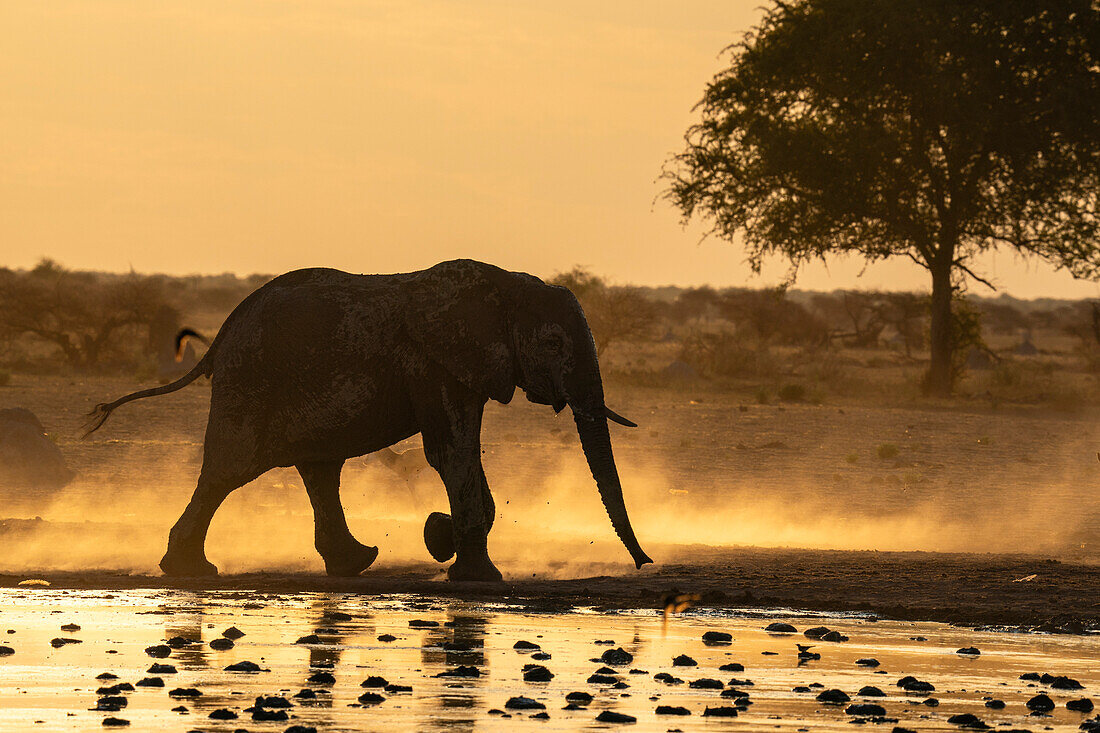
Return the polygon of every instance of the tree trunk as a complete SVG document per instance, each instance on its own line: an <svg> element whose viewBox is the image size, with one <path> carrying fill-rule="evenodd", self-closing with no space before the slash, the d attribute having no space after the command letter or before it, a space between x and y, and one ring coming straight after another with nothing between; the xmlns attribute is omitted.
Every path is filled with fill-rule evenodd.
<svg viewBox="0 0 1100 733"><path fill-rule="evenodd" d="M934 263L931 269L933 279L931 302L930 337L930 365L924 381L924 392L930 396L947 397L952 393L954 375L952 365L954 346L952 316L951 260L944 258L944 261Z"/></svg>

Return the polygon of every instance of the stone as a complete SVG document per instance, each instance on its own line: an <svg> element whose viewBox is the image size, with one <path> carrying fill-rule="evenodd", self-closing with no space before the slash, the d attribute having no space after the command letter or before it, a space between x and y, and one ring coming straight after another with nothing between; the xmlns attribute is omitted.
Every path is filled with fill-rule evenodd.
<svg viewBox="0 0 1100 733"><path fill-rule="evenodd" d="M152 687L163 688L165 684L163 679L159 677L145 677L134 684L138 687Z"/></svg>
<svg viewBox="0 0 1100 733"><path fill-rule="evenodd" d="M209 719L220 720L234 720L239 718L238 714L225 708L221 708L213 711L209 714Z"/></svg>
<svg viewBox="0 0 1100 733"><path fill-rule="evenodd" d="M308 645L312 645L321 644L321 640L318 635L314 634L310 634L301 637L296 640L296 644Z"/></svg>
<svg viewBox="0 0 1100 733"><path fill-rule="evenodd" d="M221 651L233 648L235 645L233 641L227 638L222 637L211 640L209 643L210 648Z"/></svg>
<svg viewBox="0 0 1100 733"><path fill-rule="evenodd" d="M697 666L696 660L686 655L679 655L672 660L672 666Z"/></svg>
<svg viewBox="0 0 1100 733"><path fill-rule="evenodd" d="M547 682L553 679L554 675L549 669L541 665L530 665L523 673L523 678L525 682Z"/></svg>
<svg viewBox="0 0 1100 733"><path fill-rule="evenodd" d="M244 660L227 666L224 671L239 672L257 672L261 671L261 667L257 664L248 660Z"/></svg>
<svg viewBox="0 0 1100 733"><path fill-rule="evenodd" d="M1087 714L1093 711L1094 705L1090 699L1084 698L1074 700L1066 701L1066 708L1073 711Z"/></svg>
<svg viewBox="0 0 1100 733"><path fill-rule="evenodd" d="M691 714L687 708L678 706L661 705L656 707L655 714L660 715L686 716Z"/></svg>
<svg viewBox="0 0 1100 733"><path fill-rule="evenodd" d="M67 465L60 448L49 438L45 429L34 414L25 408L0 409L0 484L9 489L58 490L69 484L76 475Z"/></svg>
<svg viewBox="0 0 1100 733"><path fill-rule="evenodd" d="M593 674L585 681L589 684L614 684L618 682L617 678L609 675Z"/></svg>
<svg viewBox="0 0 1100 733"><path fill-rule="evenodd" d="M611 723L634 723L637 721L636 717L629 715L608 710L604 710L595 719L600 722Z"/></svg>
<svg viewBox="0 0 1100 733"><path fill-rule="evenodd" d="M885 716L886 712L885 708L880 705L867 703L849 705L844 711L849 715L863 717L880 717Z"/></svg>
<svg viewBox="0 0 1100 733"><path fill-rule="evenodd" d="M194 688L176 688L169 691L168 695L173 698L181 699L188 698L196 698L202 696L202 692Z"/></svg>
<svg viewBox="0 0 1100 733"><path fill-rule="evenodd" d="M977 647L965 647L957 650L956 654L964 656L980 656L981 652Z"/></svg>
<svg viewBox="0 0 1100 733"><path fill-rule="evenodd" d="M364 688L383 688L389 683L386 678L379 676L369 676L359 685Z"/></svg>
<svg viewBox="0 0 1100 733"><path fill-rule="evenodd" d="M737 663L729 663L721 665L718 669L721 671L730 672L743 672L745 668L743 664Z"/></svg>
<svg viewBox="0 0 1100 733"><path fill-rule="evenodd" d="M1053 689L1066 690L1078 690L1083 689L1083 685L1078 680L1065 676L1050 676L1049 679L1042 680L1045 684L1049 684ZM1046 674L1044 677L1048 677Z"/></svg>
<svg viewBox="0 0 1100 733"><path fill-rule="evenodd" d="M362 704L367 705L375 705L384 702L386 698L376 693L370 692L365 692L358 697L358 701Z"/></svg>
<svg viewBox="0 0 1100 733"><path fill-rule="evenodd" d="M624 665L629 664L634 660L634 656L620 647L618 648L605 650L599 659L605 664L614 665Z"/></svg>
<svg viewBox="0 0 1100 733"><path fill-rule="evenodd" d="M880 662L874 658L861 658L856 660L855 664L858 666L861 666L873 668L880 666Z"/></svg>
<svg viewBox="0 0 1100 733"><path fill-rule="evenodd" d="M50 645L55 648L59 648L71 644L77 644L82 643L82 640L64 637L59 637L51 640Z"/></svg>
<svg viewBox="0 0 1100 733"><path fill-rule="evenodd" d="M462 677L469 678L481 676L481 672L477 667L464 665L460 665L452 669L439 673L434 677Z"/></svg>
<svg viewBox="0 0 1100 733"><path fill-rule="evenodd" d="M172 652L172 648L165 644L149 646L144 650L147 655L154 658L167 658Z"/></svg>
<svg viewBox="0 0 1100 733"><path fill-rule="evenodd" d="M856 694L863 697L885 697L886 695L884 691L874 686L864 686Z"/></svg>
<svg viewBox="0 0 1100 733"><path fill-rule="evenodd" d="M721 645L730 644L733 638L731 634L725 632L713 631L707 631L702 636L703 642L708 645Z"/></svg>
<svg viewBox="0 0 1100 733"><path fill-rule="evenodd" d="M588 704L593 700L593 696L587 692L579 691L575 691L567 694L564 698L569 702L573 703Z"/></svg>
<svg viewBox="0 0 1100 733"><path fill-rule="evenodd" d="M819 638L821 641L830 642L846 642L850 638L832 629Z"/></svg>
<svg viewBox="0 0 1100 733"><path fill-rule="evenodd" d="M838 689L827 689L818 694L815 698L819 701L828 704L843 704L850 701L850 697L845 693Z"/></svg>
<svg viewBox="0 0 1100 733"><path fill-rule="evenodd" d="M513 649L520 651L534 651L542 649L538 644L523 640L519 640L513 645Z"/></svg>
<svg viewBox="0 0 1100 733"><path fill-rule="evenodd" d="M106 727L126 727L131 724L128 720L112 717L107 717L103 719L101 726Z"/></svg>
<svg viewBox="0 0 1100 733"><path fill-rule="evenodd" d="M830 631L827 627L820 626L808 629L803 632L805 637L813 639L819 639Z"/></svg>
<svg viewBox="0 0 1100 733"><path fill-rule="evenodd" d="M222 637L235 641L245 636L245 633L239 629L233 626L231 626L222 632Z"/></svg>
<svg viewBox="0 0 1100 733"><path fill-rule="evenodd" d="M790 624L781 622L773 622L763 629L768 633L779 634L790 634L797 633L797 629Z"/></svg>
<svg viewBox="0 0 1100 733"><path fill-rule="evenodd" d="M739 714L737 708L727 706L711 707L707 706L704 711L702 716L707 717L735 717Z"/></svg>
<svg viewBox="0 0 1100 733"><path fill-rule="evenodd" d="M694 689L716 689L721 690L725 686L720 680L709 678L700 678L689 683L689 688Z"/></svg>
<svg viewBox="0 0 1100 733"><path fill-rule="evenodd" d="M1041 693L1026 701L1026 707L1033 712L1040 712L1045 713L1054 709L1055 705L1052 699L1045 694Z"/></svg>
<svg viewBox="0 0 1100 733"><path fill-rule="evenodd" d="M967 729L980 730L988 730L990 726L976 716L970 713L964 713L950 716L947 722Z"/></svg>
<svg viewBox="0 0 1100 733"><path fill-rule="evenodd" d="M319 671L307 677L307 682L324 685L330 685L335 684L336 680L333 674L326 671Z"/></svg>
<svg viewBox="0 0 1100 733"><path fill-rule="evenodd" d="M526 710L544 710L546 705L533 699L522 696L517 696L509 699L505 704L505 709Z"/></svg>

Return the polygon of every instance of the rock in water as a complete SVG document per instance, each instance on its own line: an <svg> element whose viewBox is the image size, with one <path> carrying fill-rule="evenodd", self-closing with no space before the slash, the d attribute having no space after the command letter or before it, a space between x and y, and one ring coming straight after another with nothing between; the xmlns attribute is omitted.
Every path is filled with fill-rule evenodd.
<svg viewBox="0 0 1100 733"><path fill-rule="evenodd" d="M775 622L768 625L764 630L768 633L782 634L795 633L797 632L796 628L790 624L781 622Z"/></svg>
<svg viewBox="0 0 1100 733"><path fill-rule="evenodd" d="M708 631L703 634L702 637L703 642L708 645L719 645L730 644L732 641L732 635L726 632L712 631Z"/></svg>
<svg viewBox="0 0 1100 733"><path fill-rule="evenodd" d="M608 710L604 710L595 719L600 722L617 723L634 723L637 719L633 716Z"/></svg>
<svg viewBox="0 0 1100 733"><path fill-rule="evenodd" d="M428 516L424 528L424 541L430 555L438 562L446 562L454 556L455 552L452 518L449 514L434 512Z"/></svg>
<svg viewBox="0 0 1100 733"><path fill-rule="evenodd" d="M817 701L829 704L842 704L850 701L850 697L845 693L838 689L829 689L823 691L816 696Z"/></svg>
<svg viewBox="0 0 1100 733"><path fill-rule="evenodd" d="M635 657L631 654L620 647L619 648L606 650L599 659L605 664L614 665L625 665L631 663Z"/></svg>
<svg viewBox="0 0 1100 733"><path fill-rule="evenodd" d="M33 412L22 408L0 409L0 485L11 488L59 489L67 485L76 475L68 468L60 449L47 437L47 433Z"/></svg>
<svg viewBox="0 0 1100 733"><path fill-rule="evenodd" d="M1040 712L1045 713L1054 709L1055 705L1051 698L1045 694L1041 693L1032 698L1026 703L1026 707L1033 712Z"/></svg>
<svg viewBox="0 0 1100 733"><path fill-rule="evenodd" d="M509 698L505 705L505 709L530 710L544 710L546 705L533 699L522 696Z"/></svg>

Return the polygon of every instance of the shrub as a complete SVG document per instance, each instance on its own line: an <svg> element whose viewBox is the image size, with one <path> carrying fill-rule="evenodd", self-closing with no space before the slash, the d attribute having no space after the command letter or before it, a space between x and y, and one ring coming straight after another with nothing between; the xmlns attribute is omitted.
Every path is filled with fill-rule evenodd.
<svg viewBox="0 0 1100 733"><path fill-rule="evenodd" d="M899 449L897 445L889 443L885 443L879 445L876 449L876 454L879 459L886 460L892 459L897 457L899 453Z"/></svg>
<svg viewBox="0 0 1100 733"><path fill-rule="evenodd" d="M805 386L797 383L783 384L778 391L778 396L781 401L788 402L801 402L806 401L807 391Z"/></svg>

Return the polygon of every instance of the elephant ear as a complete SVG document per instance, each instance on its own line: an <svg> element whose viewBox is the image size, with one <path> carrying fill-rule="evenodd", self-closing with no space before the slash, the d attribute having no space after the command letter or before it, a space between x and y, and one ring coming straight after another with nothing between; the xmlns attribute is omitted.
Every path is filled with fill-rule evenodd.
<svg viewBox="0 0 1100 733"><path fill-rule="evenodd" d="M511 400L515 389L515 363L506 300L494 281L494 274L480 271L486 266L468 261L443 263L413 276L405 289L408 299L404 312L406 328L413 341L421 347L426 355L475 392L505 404Z"/></svg>

